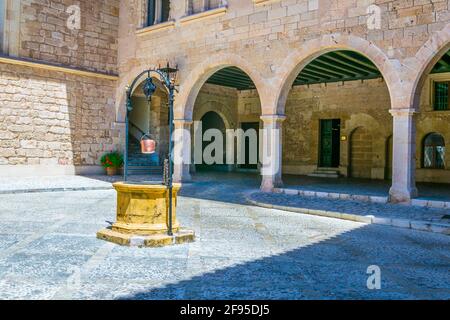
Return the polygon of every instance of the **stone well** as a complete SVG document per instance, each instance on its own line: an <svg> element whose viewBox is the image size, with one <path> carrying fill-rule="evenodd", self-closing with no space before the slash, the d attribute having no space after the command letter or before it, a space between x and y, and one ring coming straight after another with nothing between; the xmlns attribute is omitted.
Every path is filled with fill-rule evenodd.
<svg viewBox="0 0 450 320"><path fill-rule="evenodd" d="M176 214L177 196L181 186L180 184L174 184L172 198L173 199L172 206L173 236L168 236L169 214L169 191L167 187L163 185L150 185L119 182L113 185L117 193L117 221L109 228L102 230L97 233L97 238L125 246L156 247L185 243L194 241L195 235L193 231L181 229Z"/></svg>

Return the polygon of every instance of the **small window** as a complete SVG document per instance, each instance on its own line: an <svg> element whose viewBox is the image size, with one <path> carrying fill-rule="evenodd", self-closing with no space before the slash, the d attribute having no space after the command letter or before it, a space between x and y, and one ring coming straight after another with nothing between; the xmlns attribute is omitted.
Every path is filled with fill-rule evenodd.
<svg viewBox="0 0 450 320"><path fill-rule="evenodd" d="M449 92L449 82L434 82L434 110L438 111L441 110L449 110L449 98L448 100Z"/></svg>
<svg viewBox="0 0 450 320"><path fill-rule="evenodd" d="M160 23L166 22L169 20L170 16L170 0L148 0L147 15L147 20L146 24L147 26L151 26Z"/></svg>
<svg viewBox="0 0 450 320"><path fill-rule="evenodd" d="M209 10L216 9L224 6L225 4L223 0L189 0L188 3L188 8L187 13L190 14L194 14L202 12Z"/></svg>
<svg viewBox="0 0 450 320"><path fill-rule="evenodd" d="M431 133L425 137L424 141L423 152L423 167L431 169L445 169L445 142L443 137L439 134L435 133Z"/></svg>

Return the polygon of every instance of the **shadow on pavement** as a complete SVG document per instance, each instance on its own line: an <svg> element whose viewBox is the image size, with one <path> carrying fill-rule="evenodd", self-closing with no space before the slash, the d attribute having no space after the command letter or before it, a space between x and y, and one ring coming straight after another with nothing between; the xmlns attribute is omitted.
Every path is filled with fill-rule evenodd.
<svg viewBox="0 0 450 320"><path fill-rule="evenodd" d="M304 247L295 248L296 244L287 236L281 247L286 247L286 252L230 266L158 288L123 297L125 300L194 299L226 300L231 299L266 300L283 299L287 300L302 299L450 299L450 277L448 273L448 265L444 256L440 262L436 260L436 250L444 252L449 243L448 236L433 236L434 242L424 237L420 247L402 245L402 239L407 238L408 234L400 231L395 233L384 232L379 226L367 225L314 244ZM381 267L381 290L368 290L367 285L368 275L367 270L372 264ZM200 264L212 264L216 261L225 258L199 257ZM376 246L367 246L365 239L371 239ZM245 246L245 243L239 244L235 246ZM373 241L379 235L379 241ZM429 249L432 245L434 250Z"/></svg>

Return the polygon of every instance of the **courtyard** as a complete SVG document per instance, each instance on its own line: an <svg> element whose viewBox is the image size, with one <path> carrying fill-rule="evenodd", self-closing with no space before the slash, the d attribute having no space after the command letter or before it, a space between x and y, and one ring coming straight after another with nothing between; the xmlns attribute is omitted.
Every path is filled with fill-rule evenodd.
<svg viewBox="0 0 450 320"><path fill-rule="evenodd" d="M145 249L122 247L98 240L95 235L97 231L109 225L115 219L116 195L108 181L71 177L86 182L84 191L51 191L51 187L74 189L79 182L67 185L61 178L53 178L53 185L41 186L32 179L36 192L2 193L0 197L0 299L450 299L449 253L450 237L444 235L314 216L252 206L246 203L246 195L258 191L259 183L252 177L239 176L228 179L219 176L213 179L200 175L192 183L185 185L178 202L178 213L181 224L196 231L197 239L195 243L155 249ZM378 266L381 271L381 290L368 290L367 283L369 266ZM433 210L423 208L413 210Z"/></svg>

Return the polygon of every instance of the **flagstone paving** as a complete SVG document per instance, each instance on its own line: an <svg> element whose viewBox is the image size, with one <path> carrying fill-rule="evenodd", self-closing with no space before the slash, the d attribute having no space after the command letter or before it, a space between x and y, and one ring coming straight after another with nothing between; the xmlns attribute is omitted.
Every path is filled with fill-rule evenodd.
<svg viewBox="0 0 450 320"><path fill-rule="evenodd" d="M194 229L197 233L197 241L191 244L155 249L144 249L121 247L95 239L96 231L108 225L115 217L115 192L111 190L16 194L0 194L0 299L393 299L450 299L450 237L442 235L305 215L244 205L245 195L257 189L257 182L241 179L226 181L200 179L195 183L186 185L179 200L179 217L183 226ZM381 269L381 290L368 290L366 268L377 264Z"/></svg>
<svg viewBox="0 0 450 320"><path fill-rule="evenodd" d="M315 210L319 210L364 216L373 216L381 218L398 219L405 219L438 223L450 225L450 209L440 208L417 207L405 205L393 204L371 203L362 201L331 199L292 195L256 192L250 195L249 199L253 200L260 203L297 208L305 208Z"/></svg>
<svg viewBox="0 0 450 320"><path fill-rule="evenodd" d="M388 196L391 185L391 181L385 180L379 180L347 178L343 177L337 179L333 178L324 178L293 175L283 175L283 181L286 187L291 189L312 191L363 195L378 196ZM450 201L450 182L446 184L428 183L420 182L416 184L419 191L419 199L426 199L438 201Z"/></svg>

